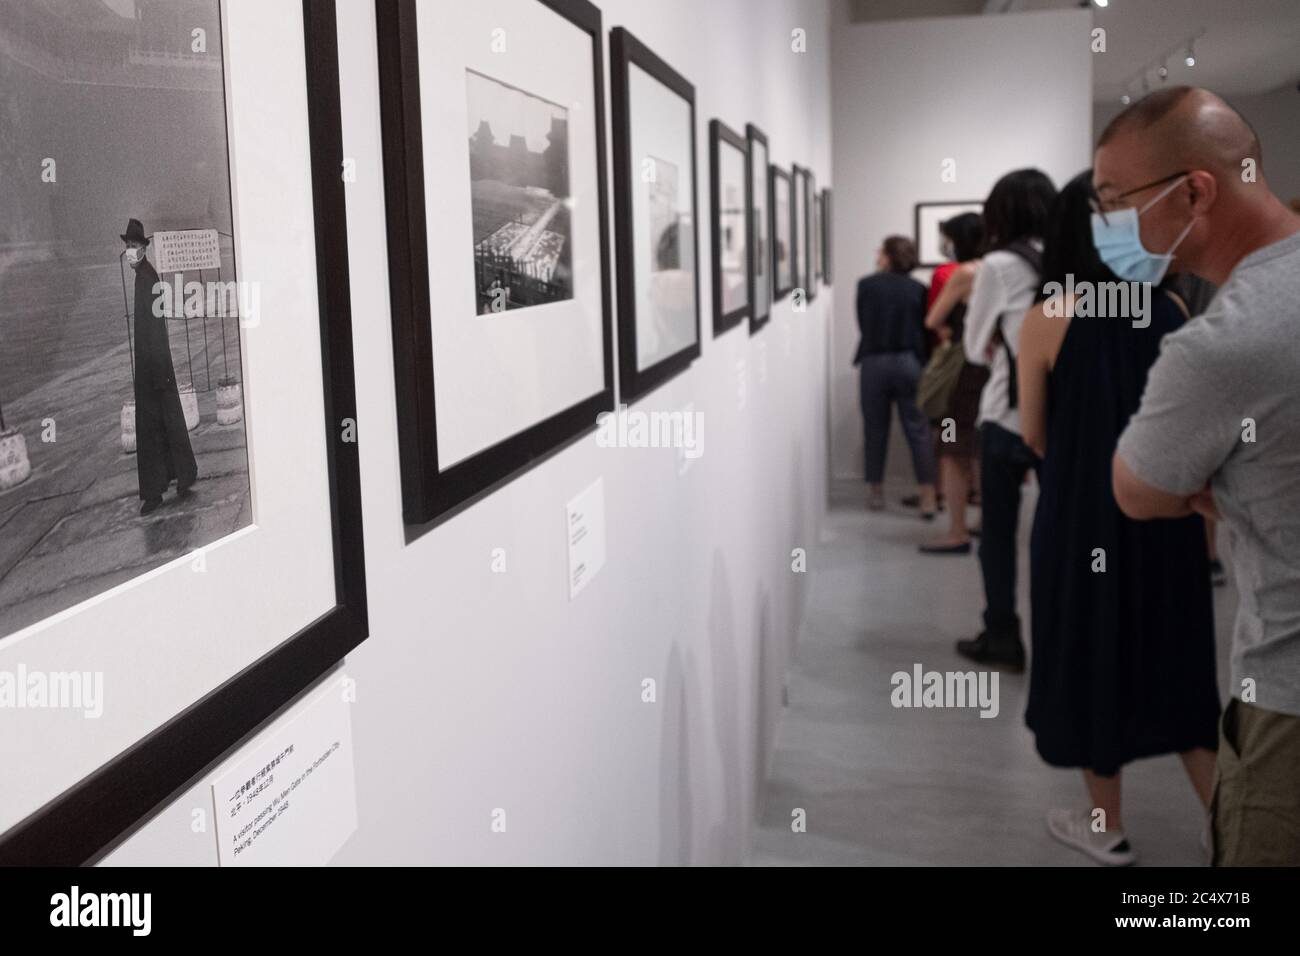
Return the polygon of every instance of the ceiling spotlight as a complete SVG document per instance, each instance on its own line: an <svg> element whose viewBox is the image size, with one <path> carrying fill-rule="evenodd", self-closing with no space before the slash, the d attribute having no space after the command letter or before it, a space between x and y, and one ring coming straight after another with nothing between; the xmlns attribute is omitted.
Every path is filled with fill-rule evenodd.
<svg viewBox="0 0 1300 956"><path fill-rule="evenodd" d="M1098 8L1107 8L1109 0L1092 0Z"/></svg>
<svg viewBox="0 0 1300 956"><path fill-rule="evenodd" d="M1158 69L1158 76L1162 82L1168 79L1168 70L1166 65L1162 64Z"/></svg>
<svg viewBox="0 0 1300 956"><path fill-rule="evenodd" d="M1196 60L1193 43L1190 42L1186 50L1184 62L1189 67L1194 67L1196 64Z"/></svg>
<svg viewBox="0 0 1300 956"><path fill-rule="evenodd" d="M1131 97L1128 93L1124 93L1120 99L1121 104L1127 106L1132 102Z"/></svg>

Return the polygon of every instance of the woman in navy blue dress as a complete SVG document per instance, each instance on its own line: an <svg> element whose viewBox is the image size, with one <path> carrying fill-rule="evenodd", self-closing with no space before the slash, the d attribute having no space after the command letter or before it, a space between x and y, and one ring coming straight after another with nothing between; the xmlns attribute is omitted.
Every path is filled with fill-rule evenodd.
<svg viewBox="0 0 1300 956"><path fill-rule="evenodd" d="M1054 837L1105 864L1128 864L1135 859L1120 816L1121 767L1135 759L1178 752L1199 797L1207 807L1212 787L1219 704L1216 680L1211 586L1201 517L1139 522L1123 517L1112 495L1111 461L1120 433L1136 409L1163 336L1187 321L1183 305L1172 293L1152 288L1146 316L1138 315L1141 297L1122 315L1099 315L1104 298L1062 293L1069 273L1075 289L1121 281L1098 259L1090 235L1091 172L1078 176L1058 195L1044 249L1044 298L1028 314L1019 339L1018 376L1024 440L1042 459L1039 495L1031 539L1032 658L1026 722L1035 735L1038 752L1052 766L1082 768L1091 801L1089 809L1050 811L1047 826Z"/></svg>

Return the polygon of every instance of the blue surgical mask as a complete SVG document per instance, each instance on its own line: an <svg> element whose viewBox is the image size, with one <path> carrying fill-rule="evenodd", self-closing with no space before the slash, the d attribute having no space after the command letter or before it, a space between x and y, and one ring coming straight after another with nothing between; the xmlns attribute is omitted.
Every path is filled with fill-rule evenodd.
<svg viewBox="0 0 1300 956"><path fill-rule="evenodd" d="M1163 279L1178 247L1194 225L1195 219L1188 223L1168 251L1161 253L1148 252L1141 242L1139 220L1140 215L1179 186L1186 177L1182 175L1140 209L1129 207L1102 214L1096 213L1091 214L1091 228L1094 245L1102 261L1120 278L1128 281L1158 283Z"/></svg>

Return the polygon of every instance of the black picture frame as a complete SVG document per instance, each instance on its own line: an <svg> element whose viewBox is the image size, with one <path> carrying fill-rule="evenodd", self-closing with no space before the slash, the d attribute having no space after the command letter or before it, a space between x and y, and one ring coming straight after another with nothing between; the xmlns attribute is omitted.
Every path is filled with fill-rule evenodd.
<svg viewBox="0 0 1300 956"><path fill-rule="evenodd" d="M831 226L832 195L830 187L824 187L821 195L822 211L822 262L823 282L830 287L833 281L832 277Z"/></svg>
<svg viewBox="0 0 1300 956"><path fill-rule="evenodd" d="M753 308L753 295L752 256L748 248L752 239L752 210L749 202L751 174L747 139L717 119L710 120L710 174L711 208L710 226L713 302L713 333L716 337L740 324L751 316ZM742 155L745 168L745 183L746 281L745 285L747 298L745 305L724 313L722 273L722 261L721 150L725 147L736 148Z"/></svg>
<svg viewBox="0 0 1300 956"><path fill-rule="evenodd" d="M619 400L628 404L644 396L688 368L701 353L701 324L696 113L694 86L625 28L617 27L610 31L614 177L614 201L616 225L619 355ZM688 103L690 112L691 196L694 266L695 342L643 369L638 369L636 295L633 228L633 176L631 168L631 131L629 67L634 64Z"/></svg>
<svg viewBox="0 0 1300 956"><path fill-rule="evenodd" d="M334 0L303 0L307 96L324 391L323 399L329 475L336 604L319 618L0 836L0 865L72 866L95 862L207 771L364 640L368 631L358 445L343 438L342 421L357 418L347 244L336 20Z"/></svg>
<svg viewBox="0 0 1300 956"><path fill-rule="evenodd" d="M949 214L934 220L935 223L968 210L973 206L982 209L983 199L962 201L931 201L919 202L914 205L914 224L913 239L917 250L918 268L933 268L944 264L946 260L932 257L927 260L925 255L926 245L923 239L923 229L922 222L923 210L948 208Z"/></svg>
<svg viewBox="0 0 1300 956"><path fill-rule="evenodd" d="M757 294L760 280L758 270L759 256L765 255L760 250L759 222L756 212L755 197L760 194L764 197L762 226L766 231L766 246L770 249L774 244L772 229L769 143L766 133L750 122L746 127L748 158L746 165L747 175L747 210L746 217L748 237L747 254L748 283L750 310L750 335L755 334L770 320L772 307L775 300L774 254L769 251L762 281L767 283L767 306L763 314L759 314ZM755 182L754 158L756 146L761 146L764 159L761 166L761 182Z"/></svg>
<svg viewBox="0 0 1300 956"><path fill-rule="evenodd" d="M820 237L819 192L816 187L815 174L810 169L805 171L805 185L806 197L805 206L808 262L807 271L807 298L809 302L816 299L821 282Z"/></svg>
<svg viewBox="0 0 1300 956"><path fill-rule="evenodd" d="M613 352L605 130L603 30L600 10L587 0L537 0L591 36L593 61L593 100L596 136L601 272L603 384L598 392L445 469L439 469L425 194L416 0L375 0L391 307L403 517L408 527L441 520L518 476L560 448L596 429L598 413L614 408Z"/></svg>
<svg viewBox="0 0 1300 956"><path fill-rule="evenodd" d="M790 204L792 220L791 240L792 280L794 289L802 289L805 303L809 298L808 291L808 209L807 170L795 162L791 167L791 200ZM803 216L800 216L800 197L802 197Z"/></svg>
<svg viewBox="0 0 1300 956"><path fill-rule="evenodd" d="M772 253L773 303L780 302L790 294L796 282L794 251L794 204L793 181L788 171L773 164L769 166L769 214L772 224ZM788 198L785 218L787 253L789 260L790 284L783 287L779 284L780 276L780 234L778 230L777 182L784 182Z"/></svg>

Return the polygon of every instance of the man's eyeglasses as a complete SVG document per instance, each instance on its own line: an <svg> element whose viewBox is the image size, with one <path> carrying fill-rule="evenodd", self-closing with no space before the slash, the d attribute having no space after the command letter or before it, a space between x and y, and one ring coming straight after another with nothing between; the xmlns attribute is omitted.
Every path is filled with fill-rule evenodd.
<svg viewBox="0 0 1300 956"><path fill-rule="evenodd" d="M1162 185L1183 176L1187 175L1190 170L1183 170L1143 185L1127 190L1104 202L1093 189L1089 198L1089 205L1092 212L1101 216L1103 221L1106 221L1107 206L1111 206L1110 211L1114 211L1118 202L1124 198L1151 188Z"/></svg>

